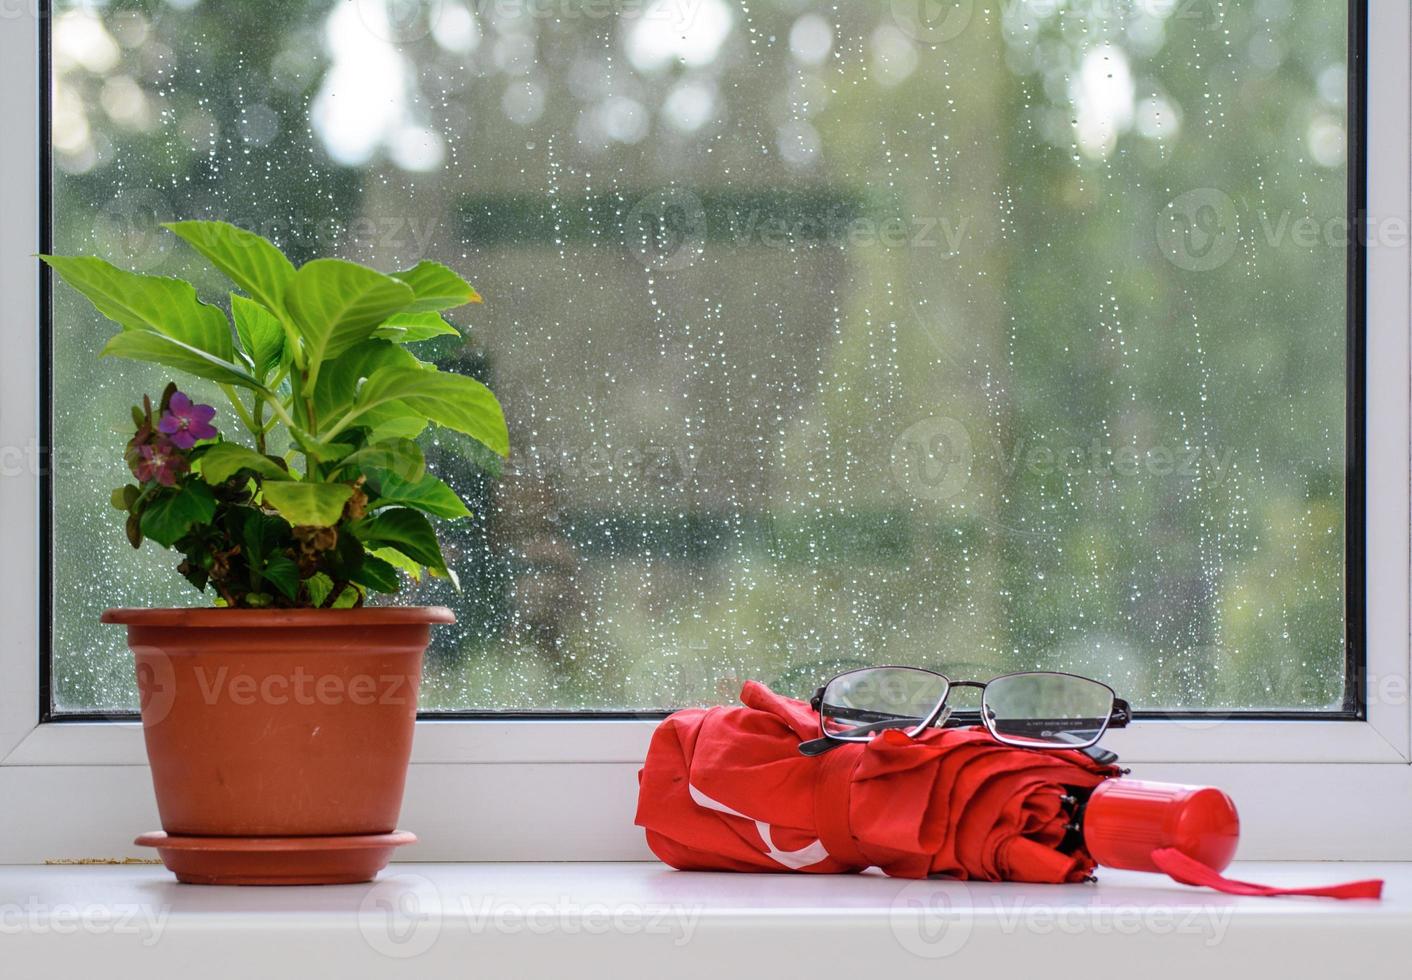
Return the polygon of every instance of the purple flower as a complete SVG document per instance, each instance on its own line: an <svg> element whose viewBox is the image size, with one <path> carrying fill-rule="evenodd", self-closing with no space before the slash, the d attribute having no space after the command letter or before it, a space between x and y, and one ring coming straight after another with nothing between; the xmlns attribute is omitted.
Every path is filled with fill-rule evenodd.
<svg viewBox="0 0 1412 980"><path fill-rule="evenodd" d="M137 461L132 467L134 475L142 482L155 481L164 486L174 486L178 478L187 471L189 464L185 457L170 440L160 439L155 442L137 446Z"/></svg>
<svg viewBox="0 0 1412 980"><path fill-rule="evenodd" d="M196 441L215 438L219 431L209 423L215 414L214 406L194 404L187 395L178 391L172 394L167 408L158 423L158 429L170 438L174 445L184 450L192 448Z"/></svg>

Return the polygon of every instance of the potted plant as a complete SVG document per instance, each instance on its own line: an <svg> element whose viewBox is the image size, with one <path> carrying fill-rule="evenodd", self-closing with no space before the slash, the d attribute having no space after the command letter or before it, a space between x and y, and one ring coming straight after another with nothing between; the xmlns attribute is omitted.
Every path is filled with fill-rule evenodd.
<svg viewBox="0 0 1412 980"><path fill-rule="evenodd" d="M214 385L229 403L229 414L198 402L174 383L132 411L135 430L124 455L133 480L112 494L133 548L150 542L181 554L177 572L214 599L214 608L108 610L102 621L126 625L136 665L145 738L164 833L142 835L182 881L215 883L308 883L370 880L396 847L415 838L396 830L414 728L421 662L432 624L454 622L449 609L367 605L372 594L396 595L408 575L454 577L442 554L431 520L467 518L470 510L452 489L427 471L416 437L431 424L459 431L503 457L509 451L506 425L496 397L480 382L422 362L408 348L435 336L459 333L440 312L481 298L447 266L427 261L390 275L341 259L319 258L297 268L265 238L220 221L188 221L166 225L236 285L227 312L200 300L193 286L183 280L125 272L98 258L43 256L54 271L120 327L101 354L154 363Z"/></svg>

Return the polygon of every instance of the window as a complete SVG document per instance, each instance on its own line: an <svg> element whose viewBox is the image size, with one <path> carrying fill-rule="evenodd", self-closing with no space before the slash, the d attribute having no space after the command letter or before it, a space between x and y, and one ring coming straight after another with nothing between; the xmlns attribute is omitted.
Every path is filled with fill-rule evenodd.
<svg viewBox="0 0 1412 980"><path fill-rule="evenodd" d="M935 665L970 677L1038 666L1106 679L1143 708L1351 710L1345 639L1348 448L1345 432L1350 109L1346 2L1263 4L1019 1L927 22L882 5L791 4L749 9L725 0L604 6L300 0L270 11L247 4L58 1L53 33L54 236L58 252L99 252L126 266L190 276L200 267L156 222L200 215L256 227L301 259L330 251L395 268L432 256L465 270L488 297L438 359L493 381L509 412L516 455L494 484L464 445L430 444L435 466L479 502L480 518L451 533L464 592L426 585L406 598L455 606L461 624L437 637L426 688L428 710L649 710L728 699L747 675L802 693L839 668L884 661ZM95 622L103 605L201 604L159 549L135 554L94 501L125 480L109 429L165 377L94 358L107 330L74 293L55 292L54 431L57 460L77 477L55 481L53 701L58 712L131 708L135 694L122 635Z"/></svg>
<svg viewBox="0 0 1412 980"><path fill-rule="evenodd" d="M1173 762L1407 761L1407 12L1350 0L1024 0L914 4L436 0L295 0L274 6L179 0L56 0L38 23L15 17L4 36L15 74L34 64L35 27L51 42L46 198L55 252L97 252L128 268L197 277L200 266L157 222L218 216L266 233L298 261L331 252L392 269L433 257L462 269L487 298L437 360L487 380L505 402L514 451L503 472L450 439L426 447L441 475L477 497L477 518L449 535L464 592L422 584L398 600L452 605L461 621L430 652L424 709L454 722L424 725L408 806L433 805L444 769L471 762L494 786L590 779L576 765L606 763L627 794L651 721L612 720L730 699L745 676L800 695L836 669L887 659L979 678L1018 668L1066 669L1105 679L1151 720L1114 738L1127 760ZM95 503L124 479L110 430L163 375L94 359L107 328L69 291L54 289L49 315L48 577L38 583L48 597L33 643L43 646L43 720L7 763L140 762L132 726L71 723L129 716L136 699L122 636L96 623L106 605L201 604L158 550L132 551ZM35 166L19 144L2 149L13 173ZM623 821L628 805L591 805L592 819ZM36 250L18 231L7 257ZM547 762L545 774L498 772Z"/></svg>

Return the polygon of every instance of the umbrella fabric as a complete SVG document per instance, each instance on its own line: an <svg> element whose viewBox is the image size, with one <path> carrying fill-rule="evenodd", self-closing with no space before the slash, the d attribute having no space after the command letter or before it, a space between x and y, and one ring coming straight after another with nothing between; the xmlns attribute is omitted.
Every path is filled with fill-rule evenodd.
<svg viewBox="0 0 1412 980"><path fill-rule="evenodd" d="M866 743L844 745L812 758L799 754L798 743L818 735L818 717L806 703L777 695L755 681L745 683L741 707L683 710L667 718L655 732L641 776L637 824L645 828L649 846L662 861L681 870L854 872L875 866L892 876L913 878L940 875L973 880L1059 883L1083 880L1095 866L1075 832L1063 797L1074 792L1083 794L1119 771L1078 752L1036 752L999 745L980 729L932 729L915 738L891 730Z"/></svg>
<svg viewBox="0 0 1412 980"><path fill-rule="evenodd" d="M1083 795L1121 771L1078 752L1042 752L1002 746L981 729L932 729L915 738L889 730L867 743L845 744L813 758L799 754L799 743L818 735L818 717L806 703L777 695L755 681L745 683L741 707L681 710L663 721L655 733L642 771L636 823L645 828L649 847L665 863L680 870L772 872L849 873L875 866L892 876L915 878L938 875L971 880L1059 883L1084 880L1096 865L1072 827L1065 795ZM1301 888L1280 888L1229 879L1172 846L1154 849L1151 862L1176 881L1238 895L1301 895L1349 899L1381 897L1381 879Z"/></svg>

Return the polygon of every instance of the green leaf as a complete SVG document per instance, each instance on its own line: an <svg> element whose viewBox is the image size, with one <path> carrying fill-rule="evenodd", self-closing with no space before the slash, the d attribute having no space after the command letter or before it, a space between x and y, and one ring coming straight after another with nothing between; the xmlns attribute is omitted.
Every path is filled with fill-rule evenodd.
<svg viewBox="0 0 1412 980"><path fill-rule="evenodd" d="M377 328L372 335L375 338L384 338L400 344L414 343L445 335L461 337L461 332L436 312L423 312L421 313L399 313L390 318Z"/></svg>
<svg viewBox="0 0 1412 980"><path fill-rule="evenodd" d="M470 463L493 479L500 479L507 461L476 440L450 429L443 429L437 433L438 444L443 452L453 454L460 459Z"/></svg>
<svg viewBox="0 0 1412 980"><path fill-rule="evenodd" d="M340 467L350 467L372 479L375 473L386 471L409 483L415 483L423 477L426 471L425 459L421 446L411 439L397 438L371 444L340 461Z"/></svg>
<svg viewBox="0 0 1412 980"><path fill-rule="evenodd" d="M257 589L260 584L258 580L259 568L269 556L292 543L291 528L286 521L276 516L269 515L255 507L241 507L232 512L240 519L239 535L246 555L256 572L257 580L253 584Z"/></svg>
<svg viewBox="0 0 1412 980"><path fill-rule="evenodd" d="M471 303L480 303L481 299L477 292L456 273L445 265L424 259L411 270L393 273L394 277L408 284L415 293L415 301L405 309L406 313L415 313L439 311Z"/></svg>
<svg viewBox="0 0 1412 980"><path fill-rule="evenodd" d="M201 474L208 483L215 484L223 483L242 470L247 470L269 479L280 480L292 479L287 470L275 459L234 443L223 442L212 446L202 455L200 462Z"/></svg>
<svg viewBox="0 0 1412 980"><path fill-rule="evenodd" d="M389 594L398 592L402 585L397 569L394 565L372 554L364 554L361 566L352 578L354 583L376 591Z"/></svg>
<svg viewBox="0 0 1412 980"><path fill-rule="evenodd" d="M321 553L322 568L336 582L345 582L352 581L357 571L361 566L367 552L362 542L356 535L346 530L337 534L337 540L334 547Z"/></svg>
<svg viewBox="0 0 1412 980"><path fill-rule="evenodd" d="M140 549L143 542L143 537L140 518L137 513L129 513L129 514L124 526L126 536L131 546L135 549Z"/></svg>
<svg viewBox="0 0 1412 980"><path fill-rule="evenodd" d="M354 346L322 367L315 394L315 408L320 420L333 420L347 411L363 382L380 368L391 366L421 368L422 362L396 344L384 339L369 339ZM399 403L384 406L367 414L358 424L371 428L416 415L408 406Z"/></svg>
<svg viewBox="0 0 1412 980"><path fill-rule="evenodd" d="M382 405L399 401L434 422L472 437L503 457L508 455L508 432L501 407L493 394L479 381L462 375L425 368L385 367L376 371L364 382L355 399L352 415L357 418Z"/></svg>
<svg viewBox="0 0 1412 980"><path fill-rule="evenodd" d="M200 591L204 591L209 582L209 570L196 562L191 561L189 555L187 560L178 568L179 572L186 580Z"/></svg>
<svg viewBox="0 0 1412 980"><path fill-rule="evenodd" d="M113 490L110 500L111 506L121 511L129 511L141 494L140 488L131 484Z"/></svg>
<svg viewBox="0 0 1412 980"><path fill-rule="evenodd" d="M428 571L431 577L446 578L458 593L461 589L461 585L457 573L451 569L439 570L429 567Z"/></svg>
<svg viewBox="0 0 1412 980"><path fill-rule="evenodd" d="M115 334L99 354L104 357L112 356L164 365L194 376L264 392L264 386L242 367L166 335L142 330L131 330Z"/></svg>
<svg viewBox="0 0 1412 980"><path fill-rule="evenodd" d="M371 509L380 509L390 506L407 506L441 518L454 519L472 516L471 512L457 494L445 483L433 475L426 474L418 481L408 481L393 472L373 470L368 472L368 486L377 494Z"/></svg>
<svg viewBox="0 0 1412 980"><path fill-rule="evenodd" d="M282 554L271 559L264 567L263 578L271 583L283 594L291 600L297 600L300 580L300 571L298 565L291 559Z"/></svg>
<svg viewBox="0 0 1412 980"><path fill-rule="evenodd" d="M330 362L326 362L318 380L315 402L318 417L323 420L334 420L347 413L357 392L368 377L381 367L394 366L422 369L425 365L403 348L385 339L371 339L357 345ZM427 419L402 402L393 400L373 407L359 417L358 427L371 429L365 441L371 444L397 439L415 439L428 425Z"/></svg>
<svg viewBox="0 0 1412 980"><path fill-rule="evenodd" d="M333 603L332 608L339 609L353 608L357 606L359 601L362 597L362 593L354 586L347 586Z"/></svg>
<svg viewBox="0 0 1412 980"><path fill-rule="evenodd" d="M423 566L395 549L390 547L375 548L369 553L391 564L405 573L415 581L421 581Z"/></svg>
<svg viewBox="0 0 1412 980"><path fill-rule="evenodd" d="M325 441L309 436L301 430L290 429L290 434L301 450L320 462L331 462L344 458L354 451L355 447L347 443Z"/></svg>
<svg viewBox="0 0 1412 980"><path fill-rule="evenodd" d="M263 498L265 503L276 510L292 525L301 526L330 527L337 523L342 515L345 506L354 489L349 485L289 481L268 483L263 486Z"/></svg>
<svg viewBox="0 0 1412 980"><path fill-rule="evenodd" d="M215 513L216 503L214 495L206 484L190 480L179 491L162 495L142 509L141 530L143 535L169 548L195 525L209 522Z"/></svg>
<svg viewBox="0 0 1412 980"><path fill-rule="evenodd" d="M241 346L252 362L255 376L263 381L279 366L285 350L285 336L284 329L278 318L258 303L238 294L231 293L230 298L232 314Z"/></svg>
<svg viewBox="0 0 1412 980"><path fill-rule="evenodd" d="M322 572L318 572L305 581L312 605L316 608L322 607L324 603L333 590L334 584L328 575Z"/></svg>
<svg viewBox="0 0 1412 980"><path fill-rule="evenodd" d="M301 267L294 275L285 291L284 301L304 341L308 362L312 367L327 359L335 357L369 337L378 326L391 316L407 307L414 297L411 286L363 266L340 259L317 259Z"/></svg>
<svg viewBox="0 0 1412 980"><path fill-rule="evenodd" d="M383 442L393 439L416 439L428 426L428 420L423 416L414 412L410 408L406 408L407 414L401 417L380 419L369 435L369 442ZM367 415L364 419L376 419L380 412L376 410ZM395 408L403 403L394 403L388 408Z"/></svg>
<svg viewBox="0 0 1412 980"><path fill-rule="evenodd" d="M353 531L362 542L371 549L390 547L430 569L447 575L447 569L435 533L426 517L417 511L405 508L399 508L386 511L361 521L353 526Z"/></svg>
<svg viewBox="0 0 1412 980"><path fill-rule="evenodd" d="M122 325L128 331L151 332L168 337L227 362L235 358L229 323L220 309L201 302L191 284L178 279L137 274L125 271L95 257L41 256L67 283L80 291L100 313Z"/></svg>
<svg viewBox="0 0 1412 980"><path fill-rule="evenodd" d="M281 310L284 291L295 272L294 266L276 247L261 236L222 221L183 221L163 224L206 258L233 282L271 312Z"/></svg>

